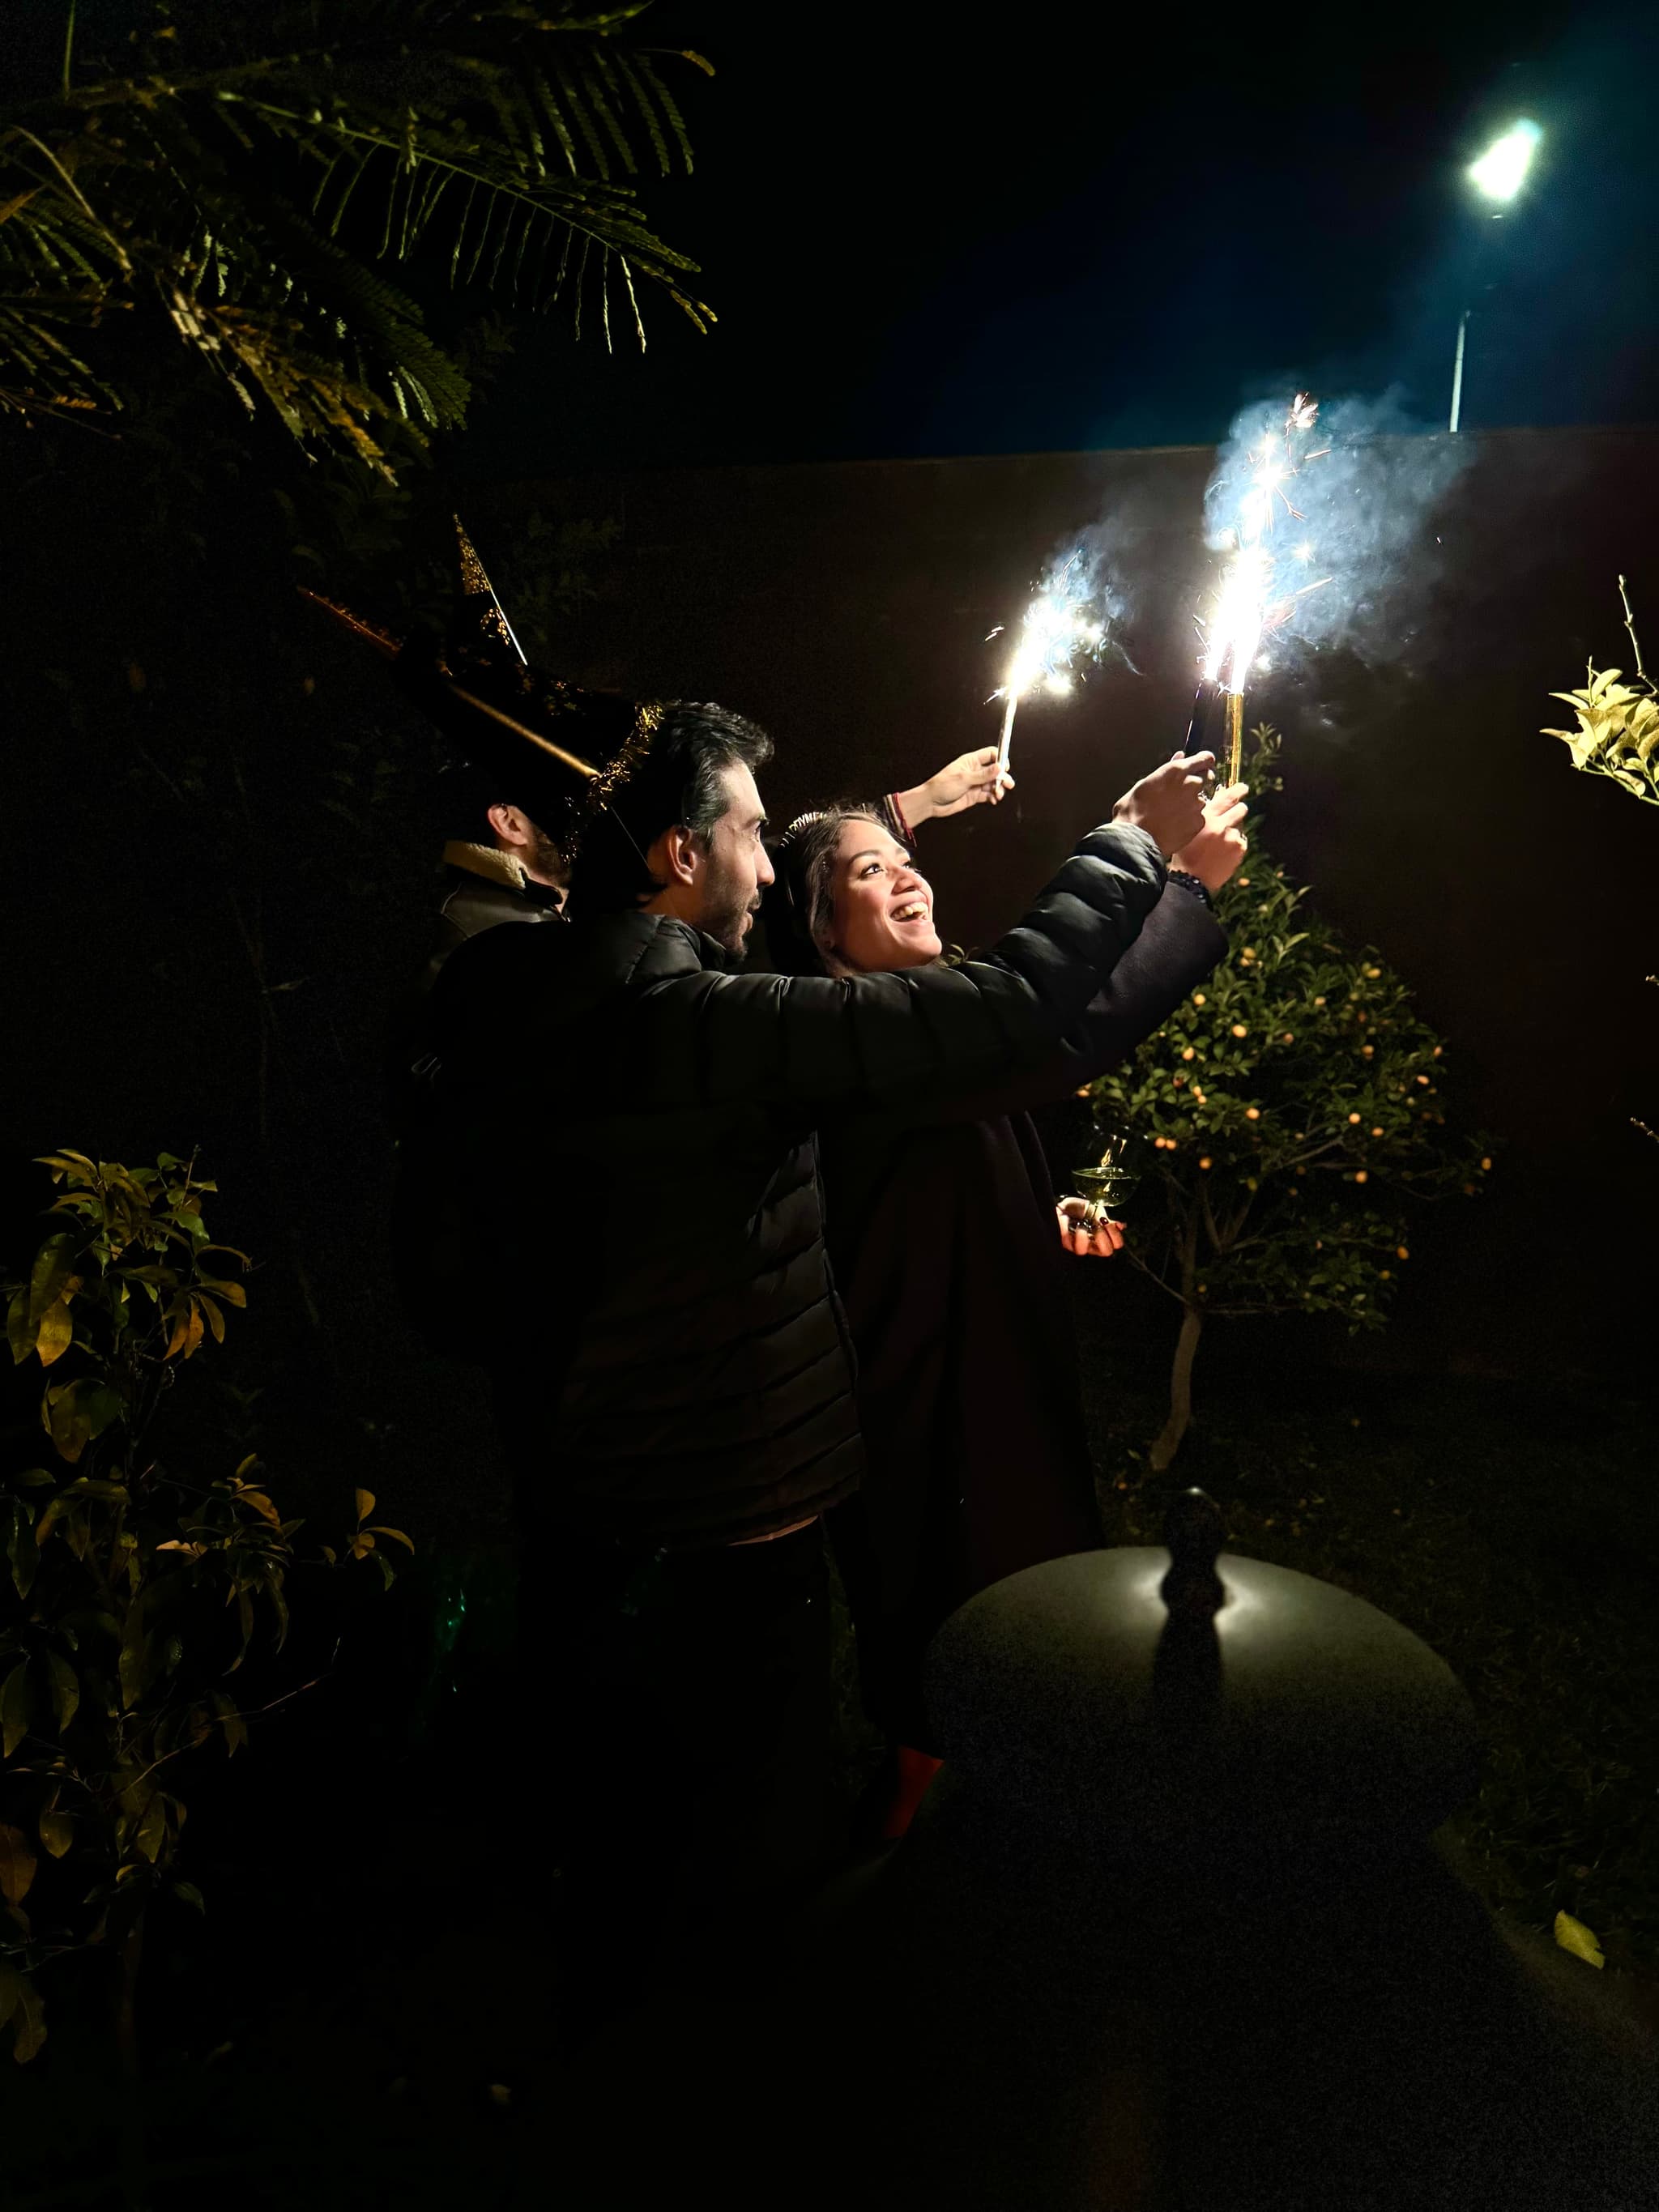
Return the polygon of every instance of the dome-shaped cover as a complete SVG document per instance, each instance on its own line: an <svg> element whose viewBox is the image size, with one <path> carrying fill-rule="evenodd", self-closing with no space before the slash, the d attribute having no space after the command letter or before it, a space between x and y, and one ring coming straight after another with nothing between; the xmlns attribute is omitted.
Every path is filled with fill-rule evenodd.
<svg viewBox="0 0 1659 2212"><path fill-rule="evenodd" d="M1368 1603L1310 1576L1218 1551L1220 1516L1201 1492L1187 1492L1171 1516L1175 1548L1109 1549L1048 1562L1009 1577L969 1600L941 1629L928 1654L926 1698L940 1751L959 1781L1041 1822L1105 1849L1190 1855L1297 1848L1361 1850L1423 1837L1472 1790L1479 1745L1472 1706L1450 1669L1411 1632Z"/></svg>

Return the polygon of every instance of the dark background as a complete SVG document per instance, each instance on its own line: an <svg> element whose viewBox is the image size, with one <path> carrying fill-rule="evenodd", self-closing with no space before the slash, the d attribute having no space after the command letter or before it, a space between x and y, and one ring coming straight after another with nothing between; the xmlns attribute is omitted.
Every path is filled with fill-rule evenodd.
<svg viewBox="0 0 1659 2212"><path fill-rule="evenodd" d="M1395 387L1423 421L1444 420L1459 309L1474 309L1463 420L1471 426L1650 421L1658 411L1654 239L1659 171L1648 119L1659 65L1659 26L1647 8L1475 3L1280 15L1091 6L1000 12L851 3L823 15L736 0L667 0L645 20L662 46L700 48L718 74L684 90L698 160L690 180L647 191L661 234L699 258L720 323L705 340L665 307L651 323L645 357L547 325L520 355L465 441L468 474L522 477L596 466L1003 453L1217 441L1242 399L1306 385L1331 396ZM1465 180L1466 164L1522 113L1546 131L1526 195L1497 221Z"/></svg>
<svg viewBox="0 0 1659 2212"><path fill-rule="evenodd" d="M1016 20L854 7L830 17L673 3L654 17L662 43L701 46L720 73L685 94L698 172L647 197L658 229L698 255L721 323L703 339L658 307L643 360L549 323L526 329L465 434L388 502L357 501L168 353L118 439L0 426L8 545L0 833L9 921L1 1138L16 1237L38 1190L21 1164L61 1144L131 1160L197 1144L225 1187L212 1225L262 1261L227 1370L285 1479L337 1494L343 1475L380 1489L414 1528L499 1526L501 1497L473 1386L410 1348L386 1287L386 1010L422 957L439 839L459 828L429 735L294 592L410 563L459 504L537 655L586 680L727 702L774 729L773 811L919 777L994 729L988 629L1014 615L1055 545L1108 514L1133 526L1139 596L1127 638L1136 670L1103 669L1072 702L1021 713L1017 805L933 830L923 848L951 935L982 942L1012 918L1054 859L1185 727L1204 479L1236 408L1257 392L1384 391L1427 426L1443 420L1458 307L1474 307L1464 418L1475 458L1435 523L1437 570L1385 668L1323 657L1263 684L1251 706L1285 729L1286 785L1267 834L1328 918L1379 947L1448 1036L1457 1109L1498 1140L1491 1192L1426 1220L1389 1334L1356 1341L1300 1321L1237 1331L1243 1365L1358 1360L1535 1377L1642 1378L1659 1164L1628 1116L1659 1121L1659 1004L1650 990L1654 816L1537 735L1589 654L1626 661L1614 578L1659 624L1653 276L1652 27L1637 15L1542 9L1194 29L1105 9ZM1549 132L1534 190L1499 224L1472 208L1462 167L1519 112ZM1091 1298L1143 1372L1167 1356L1170 1320L1125 1268ZM558 1265L558 1163L527 1162L512 1194L525 1237Z"/></svg>

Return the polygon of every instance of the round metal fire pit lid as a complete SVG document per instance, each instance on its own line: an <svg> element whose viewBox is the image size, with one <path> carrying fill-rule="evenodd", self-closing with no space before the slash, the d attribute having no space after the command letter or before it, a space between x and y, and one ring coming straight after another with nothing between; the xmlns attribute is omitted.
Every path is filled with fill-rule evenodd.
<svg viewBox="0 0 1659 2212"><path fill-rule="evenodd" d="M1219 1551L1221 1518L1212 1501L1194 1491L1177 1498L1170 1517L1175 1548L1120 1547L1054 1560L1016 1574L969 1600L941 1629L928 1655L926 1695L939 1748L959 1782L1053 1828L1112 1850L1196 1853L1375 1848L1426 1835L1473 1790L1479 1747L1473 1708L1450 1669L1410 1631L1364 1601L1304 1574Z"/></svg>

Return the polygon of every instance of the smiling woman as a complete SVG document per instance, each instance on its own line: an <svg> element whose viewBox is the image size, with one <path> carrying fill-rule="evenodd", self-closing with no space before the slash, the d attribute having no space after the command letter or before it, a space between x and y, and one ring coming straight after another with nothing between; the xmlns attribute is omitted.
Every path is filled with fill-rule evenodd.
<svg viewBox="0 0 1659 2212"><path fill-rule="evenodd" d="M884 1832L901 1833L931 1743L921 1692L921 1657L936 1628L967 1596L1024 1566L1097 1546L1100 1537L1072 1340L1063 1248L1043 1149L1026 1109L1067 1097L1088 1071L1109 1066L1155 1028L1219 957L1226 941L1200 896L1176 883L1164 895L1068 1042L1046 1066L1018 1076L988 1067L986 1090L967 1099L839 1115L819 1126L827 1244L858 1357L857 1396L868 1468L863 1489L828 1516L856 1626L865 1705L897 1747ZM775 848L775 883L764 908L769 951L780 968L843 977L927 968L943 957L932 889L914 864L905 824L890 803L883 807L839 806L795 822ZM1237 833L1209 827L1178 855L1180 866L1231 870ZM1112 1249L1110 1236L1085 1249Z"/></svg>
<svg viewBox="0 0 1659 2212"><path fill-rule="evenodd" d="M793 825L779 847L787 898L793 902L823 971L833 975L897 971L938 959L944 950L933 924L932 889L912 865L908 848L895 835L882 811L838 807Z"/></svg>

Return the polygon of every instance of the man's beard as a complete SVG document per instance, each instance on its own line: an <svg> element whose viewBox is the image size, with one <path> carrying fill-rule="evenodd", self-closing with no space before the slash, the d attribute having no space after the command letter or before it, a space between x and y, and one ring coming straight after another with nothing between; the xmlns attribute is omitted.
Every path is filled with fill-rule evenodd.
<svg viewBox="0 0 1659 2212"><path fill-rule="evenodd" d="M734 876L716 866L712 858L706 879L705 908L702 926L703 932L732 954L743 952L746 944L749 921L753 911L750 898Z"/></svg>
<svg viewBox="0 0 1659 2212"><path fill-rule="evenodd" d="M568 889L569 870L562 851L552 837L535 825L532 825L534 833L530 865L537 877L544 882Z"/></svg>

